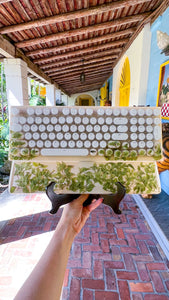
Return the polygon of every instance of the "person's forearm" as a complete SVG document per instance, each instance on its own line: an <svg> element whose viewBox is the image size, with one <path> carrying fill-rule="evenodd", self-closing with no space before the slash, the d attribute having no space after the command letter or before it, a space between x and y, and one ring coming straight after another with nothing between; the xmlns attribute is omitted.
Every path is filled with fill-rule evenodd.
<svg viewBox="0 0 169 300"><path fill-rule="evenodd" d="M45 299L52 300L59 300L62 288L66 267L71 247L75 234L71 226L66 226L60 222L57 227L55 232L48 246L40 260L23 286L20 290L18 294L16 295L15 300L47 300Z"/></svg>

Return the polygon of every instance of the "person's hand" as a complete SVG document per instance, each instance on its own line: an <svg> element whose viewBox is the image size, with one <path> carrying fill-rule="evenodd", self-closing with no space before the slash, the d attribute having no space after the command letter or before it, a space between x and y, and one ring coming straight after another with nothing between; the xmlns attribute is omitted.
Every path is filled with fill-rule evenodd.
<svg viewBox="0 0 169 300"><path fill-rule="evenodd" d="M82 194L84 195L80 195L79 197L68 204L65 205L60 222L62 224L66 224L69 226L71 226L75 234L75 235L80 232L91 212L95 209L102 203L103 199L104 198L99 198L98 200L94 199L93 200L91 204L85 207L83 207L83 204L87 199L89 195L87 194Z"/></svg>

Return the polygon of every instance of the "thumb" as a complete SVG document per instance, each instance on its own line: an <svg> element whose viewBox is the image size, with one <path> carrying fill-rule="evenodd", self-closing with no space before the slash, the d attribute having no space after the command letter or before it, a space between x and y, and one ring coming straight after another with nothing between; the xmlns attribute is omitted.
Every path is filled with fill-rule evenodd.
<svg viewBox="0 0 169 300"><path fill-rule="evenodd" d="M91 212L95 209L103 202L103 198L99 198L99 199L96 200L96 199L93 200L91 204L87 206L89 211Z"/></svg>

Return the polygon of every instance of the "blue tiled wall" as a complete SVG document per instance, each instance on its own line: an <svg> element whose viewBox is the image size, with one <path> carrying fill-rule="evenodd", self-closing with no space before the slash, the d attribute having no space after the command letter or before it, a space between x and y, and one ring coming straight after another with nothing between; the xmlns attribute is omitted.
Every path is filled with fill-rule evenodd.
<svg viewBox="0 0 169 300"><path fill-rule="evenodd" d="M146 104L152 106L156 106L157 93L158 89L159 73L160 69L160 65L168 60L169 60L169 56L165 56L164 54L161 54L161 50L158 48L157 43L157 30L159 30L163 32L166 32L169 36L169 8L167 8L167 10L152 24L151 29L152 34L151 45L150 62L149 71L149 75L147 93Z"/></svg>

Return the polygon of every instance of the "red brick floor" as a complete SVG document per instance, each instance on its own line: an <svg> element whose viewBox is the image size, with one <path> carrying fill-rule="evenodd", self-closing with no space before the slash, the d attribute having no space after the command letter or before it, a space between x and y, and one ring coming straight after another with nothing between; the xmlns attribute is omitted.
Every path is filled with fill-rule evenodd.
<svg viewBox="0 0 169 300"><path fill-rule="evenodd" d="M93 211L81 233L77 236L72 247L65 277L62 300L130 300L169 300L169 263L148 226L143 216L132 197L127 195L122 202L121 206L123 213L120 215L115 215L110 208L102 204L97 210ZM1 214L0 229L0 300L12 300L14 296L34 266L46 247L52 235L61 214L61 208L56 215L52 216L48 214L50 204L45 196L41 196L36 194L36 195L12 198L6 205L0 203Z"/></svg>

